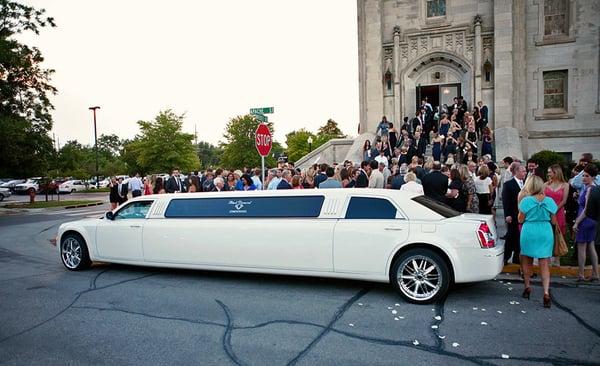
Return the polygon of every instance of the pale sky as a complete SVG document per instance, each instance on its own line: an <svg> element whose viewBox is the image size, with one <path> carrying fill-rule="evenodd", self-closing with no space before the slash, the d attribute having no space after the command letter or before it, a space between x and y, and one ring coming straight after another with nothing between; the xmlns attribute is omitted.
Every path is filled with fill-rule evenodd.
<svg viewBox="0 0 600 366"><path fill-rule="evenodd" d="M96 105L102 106L97 115L98 135L116 133L123 138L132 138L138 131L137 120L151 120L161 109L172 108L177 114L186 113L184 130L191 133L197 124L198 139L215 144L221 140L226 123L231 117L244 114L252 107L275 107L275 113L267 117L274 122L275 140L284 143L286 133L303 127L315 132L329 118L336 120L344 133L354 136L358 125L358 72L356 0L302 0L157 1L111 0L98 1L62 0L27 0L28 4L47 9L47 15L55 17L57 28L44 28L38 36L21 37L26 43L39 47L45 58L44 67L56 69L52 83L60 92L51 99L55 107L53 131L63 145L70 138L89 145L93 143L92 113L87 108Z"/></svg>

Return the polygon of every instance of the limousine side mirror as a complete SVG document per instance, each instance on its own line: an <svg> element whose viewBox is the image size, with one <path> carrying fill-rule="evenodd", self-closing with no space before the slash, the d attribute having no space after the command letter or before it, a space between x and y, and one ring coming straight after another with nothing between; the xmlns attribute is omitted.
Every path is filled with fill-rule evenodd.
<svg viewBox="0 0 600 366"><path fill-rule="evenodd" d="M112 211L107 211L105 215L106 219L110 220L114 220L114 215Z"/></svg>

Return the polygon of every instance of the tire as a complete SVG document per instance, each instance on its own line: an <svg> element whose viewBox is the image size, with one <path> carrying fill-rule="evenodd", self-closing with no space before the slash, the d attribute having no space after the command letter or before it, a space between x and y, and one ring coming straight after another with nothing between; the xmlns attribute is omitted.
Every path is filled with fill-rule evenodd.
<svg viewBox="0 0 600 366"><path fill-rule="evenodd" d="M438 254L430 249L422 248L414 248L402 254L394 261L390 274L390 281L393 287L403 299L409 302L417 304L426 304L438 301L446 296L451 282L451 277L447 262ZM404 280L400 276L405 276Z"/></svg>
<svg viewBox="0 0 600 366"><path fill-rule="evenodd" d="M3 194L0 194L0 201L3 201L5 197Z"/></svg>
<svg viewBox="0 0 600 366"><path fill-rule="evenodd" d="M91 263L87 246L84 239L78 234L74 233L70 233L63 236L60 243L60 254L62 263L68 270L75 271L83 270L90 267Z"/></svg>
<svg viewBox="0 0 600 366"><path fill-rule="evenodd" d="M71 189L71 193L75 193L76 191L76 189Z"/></svg>

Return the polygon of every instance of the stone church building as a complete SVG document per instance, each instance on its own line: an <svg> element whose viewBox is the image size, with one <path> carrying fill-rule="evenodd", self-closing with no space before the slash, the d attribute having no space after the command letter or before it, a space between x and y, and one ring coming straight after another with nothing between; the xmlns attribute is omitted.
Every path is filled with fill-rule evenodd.
<svg viewBox="0 0 600 366"><path fill-rule="evenodd" d="M478 100L489 108L489 126L494 130L497 161L508 155L525 158L540 150L547 149L563 153L568 160L577 159L584 151L600 155L600 0L357 0L360 116L359 137L354 140L334 141L304 159L299 163L326 162L341 162L345 158L356 162L362 160L360 153L364 140L373 138L382 115L399 127L405 115L412 119L420 99L426 97L433 106L451 105L453 97L463 95L470 111Z"/></svg>

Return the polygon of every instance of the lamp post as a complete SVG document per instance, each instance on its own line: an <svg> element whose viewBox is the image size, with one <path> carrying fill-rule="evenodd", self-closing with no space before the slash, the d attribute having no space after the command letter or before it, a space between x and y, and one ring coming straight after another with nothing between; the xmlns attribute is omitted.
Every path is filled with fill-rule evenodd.
<svg viewBox="0 0 600 366"><path fill-rule="evenodd" d="M309 147L309 152L313 151L312 150L312 145L313 141L312 136L309 136L307 140Z"/></svg>
<svg viewBox="0 0 600 366"><path fill-rule="evenodd" d="M96 177L96 185L99 190L99 180L98 169L99 171L98 162L98 153L97 138L96 117L96 110L101 108L99 106L95 106L93 107L89 107L89 109L93 111L94 130L95 146L96 163L95 167Z"/></svg>

